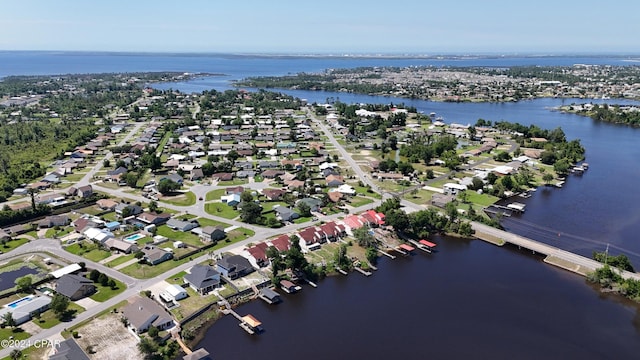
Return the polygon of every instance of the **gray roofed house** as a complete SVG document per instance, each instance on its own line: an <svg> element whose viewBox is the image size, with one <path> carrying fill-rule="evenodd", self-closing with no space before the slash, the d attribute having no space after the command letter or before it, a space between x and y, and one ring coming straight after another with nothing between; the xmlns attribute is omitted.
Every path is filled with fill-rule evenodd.
<svg viewBox="0 0 640 360"><path fill-rule="evenodd" d="M172 258L173 254L162 249L149 244L148 244L141 250L144 254L143 259L152 265L156 265Z"/></svg>
<svg viewBox="0 0 640 360"><path fill-rule="evenodd" d="M296 203L301 203L299 202L305 203L309 206L310 210L310 211L315 212L319 211L322 203L322 201L318 199L308 197L306 198L301 199Z"/></svg>
<svg viewBox="0 0 640 360"><path fill-rule="evenodd" d="M217 241L225 238L226 234L223 227L221 226L205 226L202 230L200 236L203 241L210 242Z"/></svg>
<svg viewBox="0 0 640 360"><path fill-rule="evenodd" d="M28 298L30 300L25 300L18 302L16 300L17 307L4 307L0 308L0 319L2 319L6 313L12 313L12 316L15 321L16 325L19 325L30 320L33 314L42 312L48 309L52 299L47 296L34 296L32 295L22 299Z"/></svg>
<svg viewBox="0 0 640 360"><path fill-rule="evenodd" d="M137 297L134 301L125 307L122 312L132 330L138 333L142 333L148 330L150 326L154 326L160 330L164 330L174 327L174 322L172 316L161 306L152 299L144 297Z"/></svg>
<svg viewBox="0 0 640 360"><path fill-rule="evenodd" d="M138 249L136 243L130 242L115 238L108 238L103 244L110 249L120 251L124 253L129 253L136 252Z"/></svg>
<svg viewBox="0 0 640 360"><path fill-rule="evenodd" d="M44 219L38 222L38 227L41 228L49 228L57 226L64 226L69 225L71 221L69 217L65 215L51 215L53 216L48 216Z"/></svg>
<svg viewBox="0 0 640 360"><path fill-rule="evenodd" d="M274 212L278 215L276 217L281 221L291 221L296 219L300 217L300 215L296 212L289 208L285 206L279 206L274 208Z"/></svg>
<svg viewBox="0 0 640 360"><path fill-rule="evenodd" d="M197 264L192 267L189 274L184 275L185 282L189 284L189 286L200 294L205 295L220 285L220 273L208 265Z"/></svg>
<svg viewBox="0 0 640 360"><path fill-rule="evenodd" d="M190 221L185 221L173 218L170 218L166 223L167 226L172 229L175 230L183 231L184 232L189 231L194 228L199 227L199 223L198 222L194 220Z"/></svg>
<svg viewBox="0 0 640 360"><path fill-rule="evenodd" d="M54 354L51 355L47 358L50 360L90 360L86 353L84 352L73 338L68 339L63 341L53 347Z"/></svg>
<svg viewBox="0 0 640 360"><path fill-rule="evenodd" d="M56 281L55 291L60 294L65 296L73 301L83 298L95 292L96 288L91 280L81 276L73 274L65 274Z"/></svg>
<svg viewBox="0 0 640 360"><path fill-rule="evenodd" d="M231 279L236 279L244 276L251 273L255 270L250 263L249 260L242 256L238 255L234 255L230 256L224 257L216 263L217 269L222 275Z"/></svg>
<svg viewBox="0 0 640 360"><path fill-rule="evenodd" d="M119 203L115 208L115 212L118 214L122 214L122 213L125 208L129 208L131 211L131 215L137 215L143 212L143 208L137 205L133 204Z"/></svg>

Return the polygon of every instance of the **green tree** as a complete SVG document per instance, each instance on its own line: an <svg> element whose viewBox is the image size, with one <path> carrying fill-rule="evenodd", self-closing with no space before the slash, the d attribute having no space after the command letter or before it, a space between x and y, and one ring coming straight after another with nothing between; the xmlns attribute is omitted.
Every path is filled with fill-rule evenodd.
<svg viewBox="0 0 640 360"><path fill-rule="evenodd" d="M364 227L360 227L362 228L354 229L353 231L353 235L358 245L364 248L372 247L376 245L376 241L374 236L373 235L369 233L369 229Z"/></svg>
<svg viewBox="0 0 640 360"><path fill-rule="evenodd" d="M23 292L26 293L31 291L32 287L32 278L30 275L26 275L15 280L15 283L19 292Z"/></svg>
<svg viewBox="0 0 640 360"><path fill-rule="evenodd" d="M152 200L149 204L149 211L152 212L156 213L158 210L158 203L156 201Z"/></svg>
<svg viewBox="0 0 640 360"><path fill-rule="evenodd" d="M250 191L247 190L242 192L240 197L242 202L248 203L253 201L254 200L251 191Z"/></svg>
<svg viewBox="0 0 640 360"><path fill-rule="evenodd" d="M17 349L13 349L10 354L10 359L13 360L17 360L22 358L23 354L21 350Z"/></svg>
<svg viewBox="0 0 640 360"><path fill-rule="evenodd" d="M5 325L9 327L13 328L16 326L16 322L13 316L13 313L11 312L7 312L2 316L2 320L3 320Z"/></svg>
<svg viewBox="0 0 640 360"><path fill-rule="evenodd" d="M155 338L157 337L159 333L159 329L158 328L154 326L150 326L148 330L148 335L153 338Z"/></svg>
<svg viewBox="0 0 640 360"><path fill-rule="evenodd" d="M151 358L158 350L158 344L150 338L148 337L141 337L139 342L137 346L139 352L145 356L145 358Z"/></svg>
<svg viewBox="0 0 640 360"><path fill-rule="evenodd" d="M352 261L348 258L347 253L347 248L346 244L342 243L339 248L337 253L335 255L334 261L336 265L336 266L345 271L349 271L353 269L353 265Z"/></svg>
<svg viewBox="0 0 640 360"><path fill-rule="evenodd" d="M546 173L542 176L542 180L548 185L553 181L554 177L551 173Z"/></svg>
<svg viewBox="0 0 640 360"><path fill-rule="evenodd" d="M253 202L248 202L242 204L240 215L242 221L250 224L254 224L259 222L262 218L262 208L260 205Z"/></svg>
<svg viewBox="0 0 640 360"><path fill-rule="evenodd" d="M181 185L178 183L173 181L173 180L166 178L164 178L158 183L157 188L160 193L164 195L166 195L170 194L176 190L180 189Z"/></svg>
<svg viewBox="0 0 640 360"><path fill-rule="evenodd" d="M50 308L59 319L63 319L66 314L70 304L70 300L65 296L60 294L55 294L50 304Z"/></svg>
<svg viewBox="0 0 640 360"><path fill-rule="evenodd" d="M298 203L297 208L299 211L301 216L304 217L310 217L311 215L311 210L310 206L306 203L301 201L301 202Z"/></svg>

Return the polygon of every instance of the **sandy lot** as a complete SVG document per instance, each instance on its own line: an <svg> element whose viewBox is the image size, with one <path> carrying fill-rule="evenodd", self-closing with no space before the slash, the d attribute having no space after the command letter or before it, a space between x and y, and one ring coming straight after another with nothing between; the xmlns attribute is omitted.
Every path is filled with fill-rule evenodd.
<svg viewBox="0 0 640 360"><path fill-rule="evenodd" d="M125 328L120 320L120 314L110 314L104 317L94 319L87 325L78 330L81 337L76 341L86 353L89 346L93 347L94 354L89 354L91 359L102 360L120 360L124 359L131 360L143 360L143 356L138 352L137 347L138 340L129 330Z"/></svg>

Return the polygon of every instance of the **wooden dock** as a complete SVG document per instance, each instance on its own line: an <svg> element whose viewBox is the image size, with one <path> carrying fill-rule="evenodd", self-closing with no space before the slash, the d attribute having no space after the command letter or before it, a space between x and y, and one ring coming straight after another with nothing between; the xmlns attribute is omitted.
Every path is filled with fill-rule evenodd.
<svg viewBox="0 0 640 360"><path fill-rule="evenodd" d="M367 276L367 277L372 275L372 273L368 271L366 271L359 267L354 267L354 271L355 270L366 276Z"/></svg>
<svg viewBox="0 0 640 360"><path fill-rule="evenodd" d="M385 256L389 257L389 258L393 259L397 258L395 256L380 249L377 249L377 251Z"/></svg>

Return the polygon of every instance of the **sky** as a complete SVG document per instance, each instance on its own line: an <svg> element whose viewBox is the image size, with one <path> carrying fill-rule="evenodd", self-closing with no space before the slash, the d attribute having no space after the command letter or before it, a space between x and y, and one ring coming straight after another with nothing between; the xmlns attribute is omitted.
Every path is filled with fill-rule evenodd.
<svg viewBox="0 0 640 360"><path fill-rule="evenodd" d="M527 53L540 54L597 53L640 54L640 2L625 0L596 1L542 0L531 1L503 0L443 0L435 3L423 0L325 0L321 1L279 0L192 0L188 1L142 0L111 0L105 1L67 0L23 0L4 2L0 7L0 50L40 50L156 52L270 53L318 54L322 53L353 54L434 54Z"/></svg>

